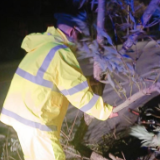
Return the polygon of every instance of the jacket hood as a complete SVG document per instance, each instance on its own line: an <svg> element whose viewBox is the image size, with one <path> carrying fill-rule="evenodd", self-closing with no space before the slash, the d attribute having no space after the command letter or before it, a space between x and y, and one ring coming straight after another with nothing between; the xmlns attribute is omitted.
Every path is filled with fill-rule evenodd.
<svg viewBox="0 0 160 160"><path fill-rule="evenodd" d="M62 43L68 46L69 47L75 45L72 42L68 41L67 37L58 29L56 29L53 27L48 27L47 31L43 33L33 33L26 36L22 42L21 48L25 50L27 51L25 52L29 52L33 50L34 50L42 45L43 45L50 42L57 42Z"/></svg>

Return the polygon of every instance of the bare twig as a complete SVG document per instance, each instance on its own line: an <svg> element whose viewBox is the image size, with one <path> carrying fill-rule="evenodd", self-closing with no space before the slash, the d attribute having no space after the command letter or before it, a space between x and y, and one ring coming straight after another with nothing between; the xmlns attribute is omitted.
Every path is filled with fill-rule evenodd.
<svg viewBox="0 0 160 160"><path fill-rule="evenodd" d="M67 122L67 118L65 116L65 121L68 133L69 133L69 130Z"/></svg>
<svg viewBox="0 0 160 160"><path fill-rule="evenodd" d="M11 159L16 160L16 159L10 156L9 155L9 159Z"/></svg>
<svg viewBox="0 0 160 160"><path fill-rule="evenodd" d="M61 130L62 135L69 141L69 137Z"/></svg>
<svg viewBox="0 0 160 160"><path fill-rule="evenodd" d="M8 160L9 159L8 150L8 141L9 129L7 132L6 144L5 142L6 150L6 159Z"/></svg>
<svg viewBox="0 0 160 160"><path fill-rule="evenodd" d="M79 110L78 110L75 118L70 131L68 136L70 140L70 138L71 134L73 130L77 117L79 113Z"/></svg>
<svg viewBox="0 0 160 160"><path fill-rule="evenodd" d="M160 72L159 72L153 83L154 84L158 81L160 74Z"/></svg>
<svg viewBox="0 0 160 160"><path fill-rule="evenodd" d="M126 159L123 152L121 152L122 155L124 160L126 160Z"/></svg>
<svg viewBox="0 0 160 160"><path fill-rule="evenodd" d="M130 91L130 98L132 96L132 92L133 82L131 82L130 85L131 86Z"/></svg>
<svg viewBox="0 0 160 160"><path fill-rule="evenodd" d="M16 151L18 156L20 160L22 160L22 159L18 151L18 148Z"/></svg>
<svg viewBox="0 0 160 160"><path fill-rule="evenodd" d="M123 76L119 74L118 75L115 71L114 74L125 82L126 82L126 77L125 79L123 74Z"/></svg>
<svg viewBox="0 0 160 160"><path fill-rule="evenodd" d="M156 68L158 69L154 69L141 75L142 79L143 77L146 78L146 76L151 75L153 73L158 73L156 72L160 71L160 68Z"/></svg>

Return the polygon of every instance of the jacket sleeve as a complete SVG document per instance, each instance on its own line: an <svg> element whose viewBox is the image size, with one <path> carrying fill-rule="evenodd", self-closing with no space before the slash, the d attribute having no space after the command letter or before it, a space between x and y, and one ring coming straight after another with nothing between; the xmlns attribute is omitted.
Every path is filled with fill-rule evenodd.
<svg viewBox="0 0 160 160"><path fill-rule="evenodd" d="M65 48L67 49L60 49L56 54L54 58L55 68L55 82L57 86L63 95L67 97L67 98L71 104L87 114L91 115L100 120L105 120L108 118L112 111L112 107L108 104L104 103L102 97L95 94L93 92L89 86L86 78L83 74L81 70L80 66L76 58L69 48Z"/></svg>

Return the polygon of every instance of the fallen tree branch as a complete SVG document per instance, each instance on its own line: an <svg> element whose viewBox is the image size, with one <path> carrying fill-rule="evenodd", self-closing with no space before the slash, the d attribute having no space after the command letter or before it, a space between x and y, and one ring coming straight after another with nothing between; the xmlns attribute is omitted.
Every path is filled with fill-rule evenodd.
<svg viewBox="0 0 160 160"><path fill-rule="evenodd" d="M151 87L149 87L145 89L141 90L138 92L134 94L130 97L124 102L115 108L114 107L113 112L118 112L128 106L132 103L141 98L142 97L147 96L145 95L150 95L152 93L157 91L158 93L160 89L160 84L159 82L155 84L150 86Z"/></svg>

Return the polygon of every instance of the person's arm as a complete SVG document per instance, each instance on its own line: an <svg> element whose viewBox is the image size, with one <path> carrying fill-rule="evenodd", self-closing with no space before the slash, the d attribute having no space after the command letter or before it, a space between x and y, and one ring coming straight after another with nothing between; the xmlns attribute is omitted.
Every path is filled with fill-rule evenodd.
<svg viewBox="0 0 160 160"><path fill-rule="evenodd" d="M87 114L91 115L100 120L106 120L110 115L112 111L112 106L108 104L104 103L102 97L95 94L93 92L89 86L86 78L83 74L81 70L80 66L76 58L69 48L65 48L67 49L60 49L55 55L54 59L55 73L56 71L55 78L55 82L57 86L63 95L65 95L71 104Z"/></svg>

